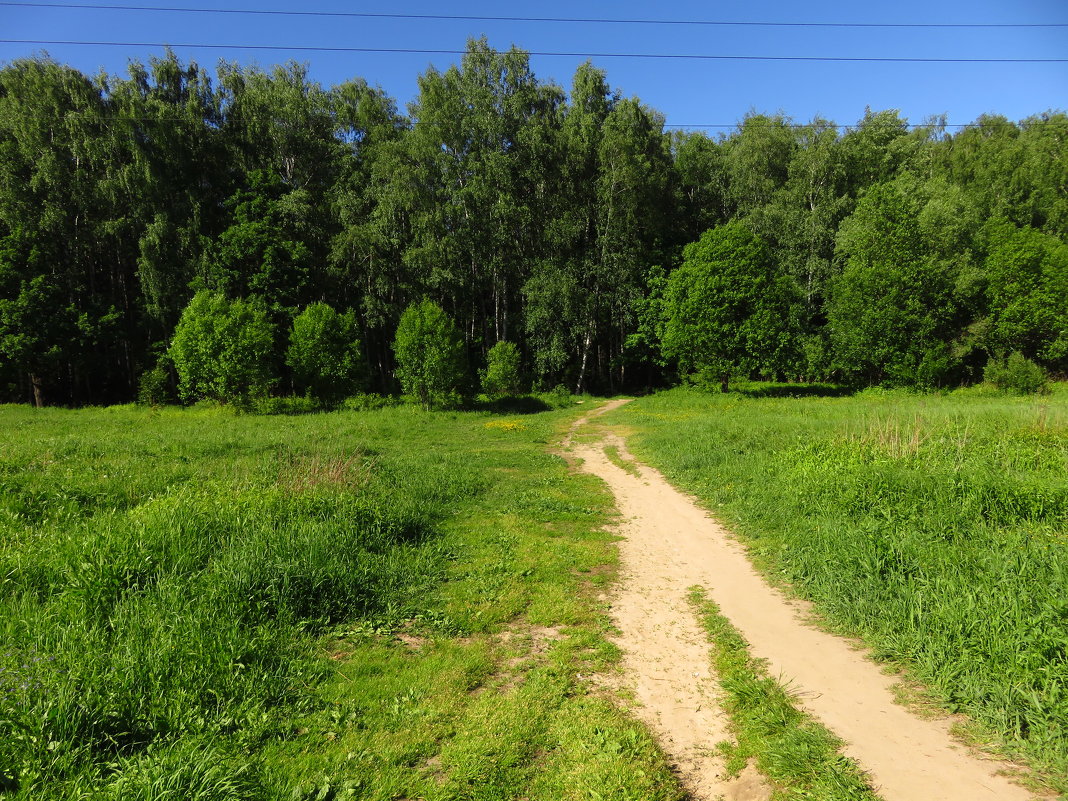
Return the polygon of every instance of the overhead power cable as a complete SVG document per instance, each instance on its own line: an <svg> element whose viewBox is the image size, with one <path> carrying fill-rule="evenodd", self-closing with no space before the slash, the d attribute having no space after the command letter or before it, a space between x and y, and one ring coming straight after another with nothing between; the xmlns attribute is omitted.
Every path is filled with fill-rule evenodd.
<svg viewBox="0 0 1068 801"><path fill-rule="evenodd" d="M736 61L823 62L936 63L1068 63L1068 58L962 58L797 56L698 54L580 52L565 52L521 50L528 55L546 57L615 58L687 60ZM383 48L328 46L257 45L239 44L138 42L20 39L0 39L0 43L42 45L121 47L161 47L264 51L364 53L440 55L464 55L469 51L461 49Z"/></svg>
<svg viewBox="0 0 1068 801"><path fill-rule="evenodd" d="M660 19L506 16L317 11L186 7L172 7L105 4L6 2L0 2L0 6L94 10L234 14L255 15L414 20L511 22L620 24L647 25L785 27L863 28L1039 28L1068 27L1068 23L910 23L812 22L705 20L682 20Z"/></svg>

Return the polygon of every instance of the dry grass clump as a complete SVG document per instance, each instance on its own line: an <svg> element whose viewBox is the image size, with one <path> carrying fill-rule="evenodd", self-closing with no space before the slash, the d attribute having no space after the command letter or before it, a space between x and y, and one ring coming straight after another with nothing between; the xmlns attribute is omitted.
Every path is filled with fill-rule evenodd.
<svg viewBox="0 0 1068 801"><path fill-rule="evenodd" d="M345 453L335 454L318 454L292 456L283 466L279 473L278 482L279 486L293 493L305 492L323 487L334 487L346 490L355 491L365 487L370 480L374 469L374 461L359 450Z"/></svg>

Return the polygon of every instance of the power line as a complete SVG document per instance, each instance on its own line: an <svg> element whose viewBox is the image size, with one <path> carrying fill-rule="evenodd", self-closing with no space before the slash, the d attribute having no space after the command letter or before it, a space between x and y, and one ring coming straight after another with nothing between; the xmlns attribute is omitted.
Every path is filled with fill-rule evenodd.
<svg viewBox="0 0 1068 801"><path fill-rule="evenodd" d="M1068 23L879 23L692 20L606 18L585 18L465 15L311 11L185 7L156 7L131 5L56 3L0 2L0 6L71 9L230 14L378 19L458 21L569 23L656 25L728 26L749 27L904 28L1039 28L1068 27Z"/></svg>
<svg viewBox="0 0 1068 801"><path fill-rule="evenodd" d="M742 55L643 53L567 52L522 50L526 55L546 57L616 58L675 60L813 62L839 62L848 63L865 62L898 63L1068 63L1068 58L937 58L915 57L854 57ZM118 47L159 47L267 51L366 53L437 55L464 55L469 51L457 49L384 48L354 47L184 43L13 39L0 39L0 43L13 44Z"/></svg>

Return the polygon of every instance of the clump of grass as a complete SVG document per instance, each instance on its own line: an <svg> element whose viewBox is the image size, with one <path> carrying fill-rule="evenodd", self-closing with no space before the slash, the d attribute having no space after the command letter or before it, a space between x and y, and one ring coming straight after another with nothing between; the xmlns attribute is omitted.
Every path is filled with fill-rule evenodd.
<svg viewBox="0 0 1068 801"><path fill-rule="evenodd" d="M633 460L623 458L618 445L606 445L603 450L604 453L611 463L633 476L640 477L640 473Z"/></svg>
<svg viewBox="0 0 1068 801"><path fill-rule="evenodd" d="M970 394L932 395L865 393L849 398L775 399L727 399L681 390L641 399L611 414L638 432L629 446L723 516L747 543L759 566L813 602L832 627L866 640L879 658L898 664L931 689L949 711L969 714L1006 755L1026 758L1053 787L1068 792L1068 668L1064 636L1068 588L1068 396L1056 389L1050 397L1025 399Z"/></svg>
<svg viewBox="0 0 1068 801"><path fill-rule="evenodd" d="M712 661L726 700L724 706L730 717L735 742L721 744L728 771L736 775L753 760L761 772L777 785L775 798L801 798L828 801L875 801L878 797L855 762L839 753L842 742L820 724L798 709L787 688L769 676L763 663L751 657L744 639L700 588L692 588L689 598L709 636L713 651Z"/></svg>

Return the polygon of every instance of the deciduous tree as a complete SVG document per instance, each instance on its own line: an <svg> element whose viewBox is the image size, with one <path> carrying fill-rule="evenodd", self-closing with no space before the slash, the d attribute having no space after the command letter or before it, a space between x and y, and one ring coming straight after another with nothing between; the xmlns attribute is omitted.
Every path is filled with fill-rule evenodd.
<svg viewBox="0 0 1068 801"><path fill-rule="evenodd" d="M354 313L350 312L340 314L325 302L308 305L293 321L286 361L293 372L294 382L297 389L327 403L333 403L356 391L365 372L365 368L360 349Z"/></svg>
<svg viewBox="0 0 1068 801"><path fill-rule="evenodd" d="M253 399L265 396L276 380L271 360L273 351L273 331L263 302L258 298L230 300L218 293L202 291L196 294L181 315L168 352L179 378L179 395L187 402L203 399L212 399L221 402L247 406Z"/></svg>
<svg viewBox="0 0 1068 801"><path fill-rule="evenodd" d="M732 373L773 372L782 364L791 342L788 326L788 288L777 272L768 246L742 224L735 222L711 230L685 249L683 265L670 275L664 300L663 350L665 355L677 361L681 374L694 374L705 382L717 382L726 393Z"/></svg>
<svg viewBox="0 0 1068 801"><path fill-rule="evenodd" d="M409 307L401 316L394 342L397 365L396 376L405 392L416 397L427 410L437 406L451 406L459 402L467 377L466 357L462 337L455 324L435 302L424 300Z"/></svg>

